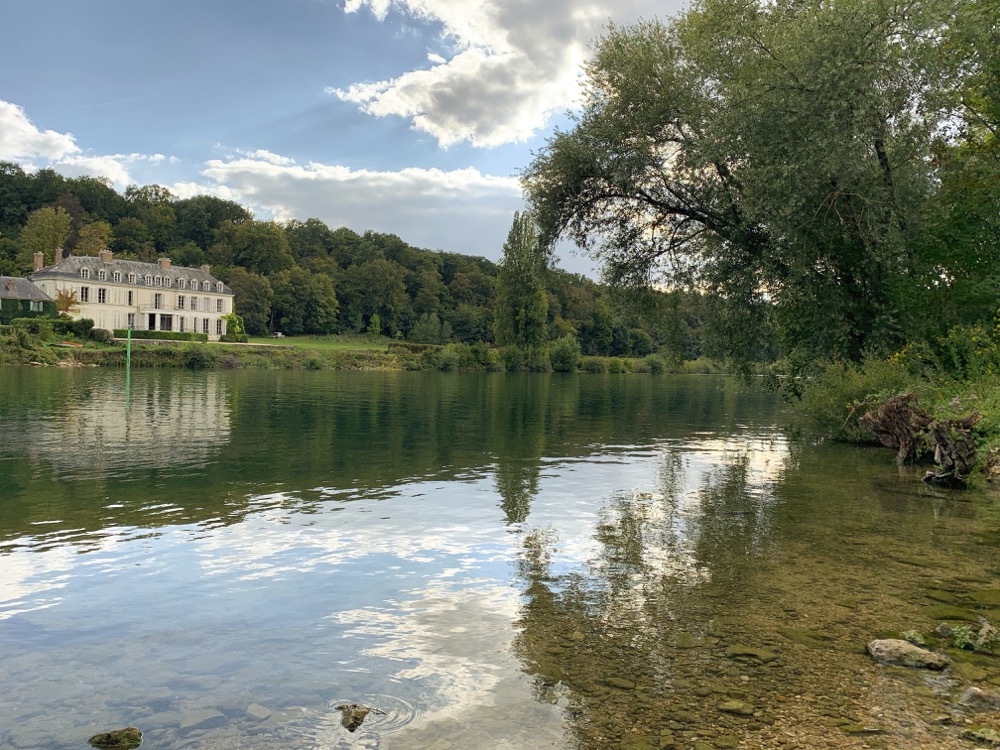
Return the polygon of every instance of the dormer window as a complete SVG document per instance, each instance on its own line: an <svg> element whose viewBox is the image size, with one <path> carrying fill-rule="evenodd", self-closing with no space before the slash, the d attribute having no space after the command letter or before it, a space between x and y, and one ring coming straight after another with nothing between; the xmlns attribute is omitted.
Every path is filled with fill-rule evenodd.
<svg viewBox="0 0 1000 750"><path fill-rule="evenodd" d="M210 282L206 281L202 282L202 287L203 291L210 291L211 287Z"/></svg>
<svg viewBox="0 0 1000 750"><path fill-rule="evenodd" d="M119 271L114 271L113 274L113 281L116 283L121 283L122 279L122 273Z"/></svg>
<svg viewBox="0 0 1000 750"><path fill-rule="evenodd" d="M98 279L102 281L106 281L107 279L107 274L106 270L102 269L98 269Z"/></svg>
<svg viewBox="0 0 1000 750"><path fill-rule="evenodd" d="M179 278L177 282L178 289L185 289L186 287L186 280L182 278Z"/></svg>
<svg viewBox="0 0 1000 750"><path fill-rule="evenodd" d="M148 286L152 285L152 276L151 274L147 274L144 278L144 283Z"/></svg>
<svg viewBox="0 0 1000 750"><path fill-rule="evenodd" d="M155 277L154 278L154 285L157 286L162 286L162 281L163 283L162 277L158 276L157 276Z"/></svg>
<svg viewBox="0 0 1000 750"><path fill-rule="evenodd" d="M137 275L134 273L129 273L128 276L128 283L131 284L136 284L137 280Z"/></svg>
<svg viewBox="0 0 1000 750"><path fill-rule="evenodd" d="M80 271L80 277L85 280L90 278L90 269L86 268L82 268Z"/></svg>
<svg viewBox="0 0 1000 750"><path fill-rule="evenodd" d="M224 286L222 282L217 282L216 287L216 291L220 293L222 293L224 289Z"/></svg>
<svg viewBox="0 0 1000 750"><path fill-rule="evenodd" d="M169 277L164 277L164 286L167 287L171 287L172 283L172 279Z"/></svg>

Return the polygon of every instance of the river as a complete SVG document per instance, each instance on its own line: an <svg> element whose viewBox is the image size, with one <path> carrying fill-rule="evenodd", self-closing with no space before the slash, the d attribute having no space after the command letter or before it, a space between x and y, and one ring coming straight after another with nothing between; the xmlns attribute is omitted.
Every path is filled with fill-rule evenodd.
<svg viewBox="0 0 1000 750"><path fill-rule="evenodd" d="M1000 513L989 490L953 492L929 488L880 449L817 444L794 437L778 396L711 376L138 371L127 395L122 371L5 368L0 377L0 748L85 750L91 734L133 724L144 731L143 749L178 750L377 748L442 750L467 748L617 750L856 747L964 748L956 699L966 687L1000 685L996 658L965 651L944 675L878 666L863 651L869 639L914 629L929 639L942 617L1000 620ZM376 708L353 733L342 725L344 702Z"/></svg>

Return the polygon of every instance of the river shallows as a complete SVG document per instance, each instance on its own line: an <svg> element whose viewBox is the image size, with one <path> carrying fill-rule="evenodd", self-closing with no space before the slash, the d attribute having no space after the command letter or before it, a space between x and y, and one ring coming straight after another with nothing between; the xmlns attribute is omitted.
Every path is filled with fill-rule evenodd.
<svg viewBox="0 0 1000 750"><path fill-rule="evenodd" d="M139 372L126 403L123 372L8 368L0 377L0 747L84 750L91 734L120 726L139 726L147 749L227 748L527 748L794 747L962 747L957 728L940 722L963 687L1000 680L989 659L937 677L878 667L863 654L864 643L878 635L910 629L931 633L942 605L987 617L998 568L998 515L989 494L931 491L879 450L798 444L789 439L779 398L713 377L596 376L292 372ZM358 703L378 708L355 733L343 728L337 704Z"/></svg>

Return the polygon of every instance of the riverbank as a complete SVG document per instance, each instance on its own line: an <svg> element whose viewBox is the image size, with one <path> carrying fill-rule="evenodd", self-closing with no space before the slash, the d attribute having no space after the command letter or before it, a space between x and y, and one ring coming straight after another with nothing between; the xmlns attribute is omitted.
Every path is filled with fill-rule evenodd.
<svg viewBox="0 0 1000 750"><path fill-rule="evenodd" d="M131 362L133 367L172 367L194 369L414 370L459 371L512 371L546 372L554 370L593 373L714 373L720 370L708 359L676 363L656 354L641 358L595 357L577 356L568 361L559 358L556 348L526 352L514 347L498 349L484 343L436 345L417 344L388 340L329 336L292 338L272 341L260 340L244 344L237 343L154 340L132 341ZM126 344L122 340L100 341L72 337L65 341L50 341L18 328L1 337L0 365L31 365L125 367Z"/></svg>

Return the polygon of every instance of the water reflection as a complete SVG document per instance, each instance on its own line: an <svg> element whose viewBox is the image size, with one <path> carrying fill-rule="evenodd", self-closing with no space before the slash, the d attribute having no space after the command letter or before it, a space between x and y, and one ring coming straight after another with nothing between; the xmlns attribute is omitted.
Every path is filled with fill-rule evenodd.
<svg viewBox="0 0 1000 750"><path fill-rule="evenodd" d="M999 562L979 505L926 496L921 486L862 450L793 445L776 424L778 404L767 394L743 391L721 379L578 378L387 373L143 373L152 415L219 409L219 427L206 427L194 452L153 452L150 462L114 468L114 450L98 472L55 453L56 436L89 429L72 404L113 400L116 373L46 373L42 381L0 379L0 413L7 428L0 440L0 470L15 478L0 487L0 692L0 747L82 748L79 740L107 727L138 724L159 749L480 747L639 750L706 741L723 747L747 737L767 748L798 726L819 727L819 744L838 746L823 719L869 721L873 709L858 696L879 675L856 648L872 633L918 622L929 586L965 587ZM353 734L344 729L336 705L356 702L382 709ZM957 566L963 539L982 540L983 558ZM751 716L719 711L722 699L753 704ZM110 427L84 434L134 444ZM45 455L24 448L29 433L48 445ZM772 659L729 655L732 648L754 649Z"/></svg>

